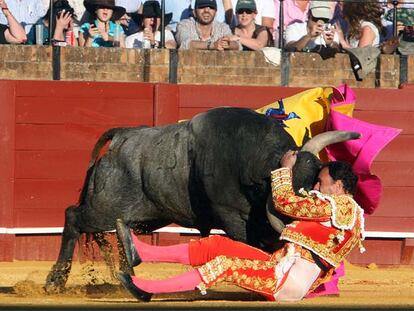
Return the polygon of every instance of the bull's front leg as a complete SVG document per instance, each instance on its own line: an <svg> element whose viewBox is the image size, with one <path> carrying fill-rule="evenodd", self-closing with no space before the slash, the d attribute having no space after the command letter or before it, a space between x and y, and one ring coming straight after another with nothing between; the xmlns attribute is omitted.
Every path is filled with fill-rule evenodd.
<svg viewBox="0 0 414 311"><path fill-rule="evenodd" d="M66 208L65 215L65 223L63 232L62 237L61 246L58 259L50 271L47 277L45 287L46 292L51 293L56 293L61 292L64 288L68 278L71 268L73 255L76 242L80 236L80 232L77 223L77 214L78 208L74 206Z"/></svg>

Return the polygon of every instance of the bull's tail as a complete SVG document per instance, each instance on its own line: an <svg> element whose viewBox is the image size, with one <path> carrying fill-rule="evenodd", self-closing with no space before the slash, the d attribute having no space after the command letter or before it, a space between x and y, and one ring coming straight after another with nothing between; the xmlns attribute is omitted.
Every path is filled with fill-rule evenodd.
<svg viewBox="0 0 414 311"><path fill-rule="evenodd" d="M112 140L114 136L120 132L121 132L126 128L112 128L102 134L96 143L93 150L91 154L91 158L88 165L88 170L95 165L96 162L99 156L102 149L106 144L108 141Z"/></svg>
<svg viewBox="0 0 414 311"><path fill-rule="evenodd" d="M98 159L102 149L106 144L106 143L114 138L116 134L118 134L126 129L124 128L112 128L102 134L96 143L93 150L91 154L91 158L89 162L86 175L82 189L79 199L79 204L82 204L86 195L90 177L93 171L93 169Z"/></svg>

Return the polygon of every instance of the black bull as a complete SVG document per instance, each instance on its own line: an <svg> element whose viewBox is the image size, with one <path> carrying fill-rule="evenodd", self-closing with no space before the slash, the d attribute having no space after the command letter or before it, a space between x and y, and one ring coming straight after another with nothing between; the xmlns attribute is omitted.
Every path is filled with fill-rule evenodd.
<svg viewBox="0 0 414 311"><path fill-rule="evenodd" d="M270 193L270 171L279 167L281 156L289 149L298 149L293 139L277 121L248 109L238 108L217 108L198 115L186 122L160 127L114 128L103 134L94 148L78 206L72 206L66 209L65 220L61 247L58 259L47 277L46 286L47 291L61 290L64 286L69 273L75 244L81 233L97 233L114 229L116 219L120 218L138 232L147 233L171 223L196 228L205 236L214 228L222 229L232 238L265 249L267 241L275 239L275 232L270 225L266 216L266 203ZM340 140L322 139L322 146L315 147L316 138L309 140L298 155L298 159L294 169L294 186L296 190L302 187L312 188L322 164L314 155L327 144L357 137L355 133L342 132ZM99 160L97 155L108 140L112 140L108 152ZM277 218L273 217L272 224L277 224Z"/></svg>

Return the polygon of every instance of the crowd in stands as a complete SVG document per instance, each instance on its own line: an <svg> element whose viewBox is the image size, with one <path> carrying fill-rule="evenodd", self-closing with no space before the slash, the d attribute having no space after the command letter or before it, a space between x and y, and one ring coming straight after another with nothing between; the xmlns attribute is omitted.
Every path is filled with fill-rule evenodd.
<svg viewBox="0 0 414 311"><path fill-rule="evenodd" d="M36 35L41 37L40 43L64 46L70 45L92 47L161 48L161 42L165 42L165 48L174 49L231 50L257 50L267 47L278 47L280 20L280 0L165 0L164 29L161 29L161 0L0 0L0 44L39 44ZM414 5L402 0L395 6L395 1L384 2L376 0L359 1L353 0L333 1L283 0L283 42L286 49L294 51L319 51L323 48L335 49L372 46L385 47L383 52L392 53L398 41L393 33L394 14L397 14L397 34L413 33L414 19Z"/></svg>

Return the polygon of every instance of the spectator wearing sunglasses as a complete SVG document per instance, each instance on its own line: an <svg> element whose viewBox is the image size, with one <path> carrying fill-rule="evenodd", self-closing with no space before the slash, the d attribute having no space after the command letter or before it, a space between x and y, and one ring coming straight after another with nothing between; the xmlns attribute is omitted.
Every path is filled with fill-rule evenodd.
<svg viewBox="0 0 414 311"><path fill-rule="evenodd" d="M239 42L230 40L232 33L230 27L225 23L214 21L217 10L217 4L216 0L196 0L193 12L194 17L181 21L177 26L176 40L180 49L218 50L238 50L242 48Z"/></svg>
<svg viewBox="0 0 414 311"><path fill-rule="evenodd" d="M286 30L286 48L290 50L305 51L311 51L321 46L337 48L339 43L339 38L334 27L330 24L333 14L332 6L330 1L311 1L308 13L308 22L300 22L289 25Z"/></svg>
<svg viewBox="0 0 414 311"><path fill-rule="evenodd" d="M255 0L238 0L236 7L236 14L238 21L238 25L232 29L234 36L232 36L232 40L238 40L242 46L243 50L248 51L254 50L258 50L264 47L269 46L273 46L273 40L272 35L269 29L265 26L260 26L255 23L255 19L257 15L257 9Z"/></svg>

